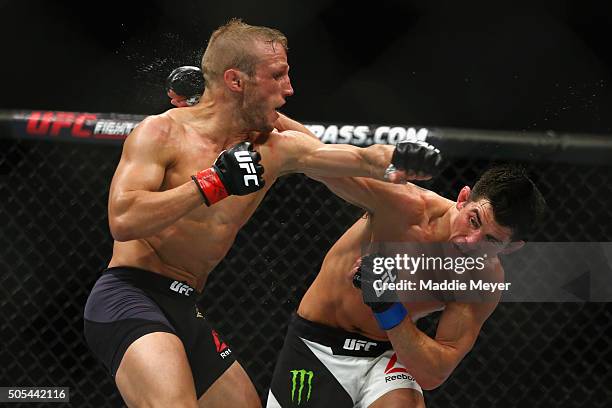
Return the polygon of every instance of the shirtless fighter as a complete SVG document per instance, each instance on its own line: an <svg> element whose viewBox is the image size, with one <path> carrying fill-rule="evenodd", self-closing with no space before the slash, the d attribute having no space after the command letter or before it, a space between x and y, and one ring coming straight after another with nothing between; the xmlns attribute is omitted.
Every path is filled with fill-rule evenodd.
<svg viewBox="0 0 612 408"><path fill-rule="evenodd" d="M405 143L396 148L380 145L362 149L346 145L326 146L314 138L295 131L280 133L274 130L276 122L292 122L275 112L293 92L288 74L287 39L278 31L233 20L212 33L202 61L206 89L198 104L146 118L126 139L122 155L111 184L108 208L110 230L115 240L112 259L92 290L85 307L85 335L89 346L114 377L122 397L130 407L260 407L259 399L246 373L232 357L230 350L197 309L195 299L204 286L208 275L227 253L239 229L246 223L276 178L286 174L300 172L313 176L364 176L382 180L390 163L405 174L413 174L412 168L434 168L439 161L438 153L427 146ZM389 176L399 181L398 171Z"/></svg>
<svg viewBox="0 0 612 408"><path fill-rule="evenodd" d="M463 254L484 250L489 256L488 273L503 282L503 271L497 255L514 251L523 244L520 240L544 213L545 203L540 191L522 170L510 167L496 167L484 173L472 190L466 186L460 192L455 202L412 184L396 185L358 178L325 179L325 183L334 193L367 210L367 215L357 221L335 244L327 254L317 277L303 298L288 330L284 345L276 365L267 404L268 408L277 407L425 407L421 389L433 389L443 383L473 346L484 322L497 306L499 295L486 302L430 301L386 303L364 302L359 280L363 267L372 268L372 256L363 256L361 266L354 261L362 256L362 248L373 243L392 242L450 242ZM431 338L417 328L415 323L419 318L443 309L435 337Z"/></svg>

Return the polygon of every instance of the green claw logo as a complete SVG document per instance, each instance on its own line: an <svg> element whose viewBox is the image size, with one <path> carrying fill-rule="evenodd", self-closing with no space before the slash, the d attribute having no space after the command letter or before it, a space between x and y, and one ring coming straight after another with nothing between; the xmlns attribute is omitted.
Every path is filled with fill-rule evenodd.
<svg viewBox="0 0 612 408"><path fill-rule="evenodd" d="M297 404L300 405L302 400L302 393L304 389L305 383L307 383L307 392L305 402L309 400L311 395L312 385L313 372L305 370L291 370L292 378L292 387L291 396L292 402L295 402L296 387L297 389Z"/></svg>

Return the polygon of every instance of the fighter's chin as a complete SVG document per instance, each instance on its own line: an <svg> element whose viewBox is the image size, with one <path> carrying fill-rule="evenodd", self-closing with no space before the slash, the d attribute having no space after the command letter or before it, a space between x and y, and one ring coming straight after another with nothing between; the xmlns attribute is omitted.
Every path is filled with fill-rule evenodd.
<svg viewBox="0 0 612 408"><path fill-rule="evenodd" d="M451 241L453 248L462 255L466 256L470 256L469 251L467 251L463 248L462 247L460 243L453 241Z"/></svg>
<svg viewBox="0 0 612 408"><path fill-rule="evenodd" d="M266 132L270 132L274 130L275 128L276 123L280 117L279 113L275 110L269 115L267 122L268 123L266 123L262 125L262 129L259 131Z"/></svg>
<svg viewBox="0 0 612 408"><path fill-rule="evenodd" d="M262 123L259 127L258 131L261 133L269 133L273 131L275 129L274 124L275 121L273 122Z"/></svg>

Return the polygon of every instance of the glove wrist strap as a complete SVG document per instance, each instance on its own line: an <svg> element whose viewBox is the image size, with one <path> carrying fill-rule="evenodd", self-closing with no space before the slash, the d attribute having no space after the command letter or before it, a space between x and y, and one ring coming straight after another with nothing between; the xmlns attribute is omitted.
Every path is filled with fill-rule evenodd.
<svg viewBox="0 0 612 408"><path fill-rule="evenodd" d="M228 192L221 180L218 174L213 167L198 172L195 176L192 176L193 181L195 182L199 189L207 206L210 206L223 199L229 196Z"/></svg>
<svg viewBox="0 0 612 408"><path fill-rule="evenodd" d="M374 315L380 327L384 330L389 330L395 327L401 323L407 315L407 311L401 302L396 302L388 309L382 312L376 313Z"/></svg>

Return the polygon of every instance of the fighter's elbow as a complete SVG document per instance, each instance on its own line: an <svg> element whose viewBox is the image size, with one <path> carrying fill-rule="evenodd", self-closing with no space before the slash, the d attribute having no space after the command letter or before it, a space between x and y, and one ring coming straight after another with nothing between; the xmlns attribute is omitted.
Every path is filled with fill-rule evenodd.
<svg viewBox="0 0 612 408"><path fill-rule="evenodd" d="M425 378L417 379L417 381L423 390L432 390L437 388L445 382L447 378L447 376L442 376L430 375Z"/></svg>
<svg viewBox="0 0 612 408"><path fill-rule="evenodd" d="M438 387L444 383L453 371L448 366L444 366L437 362L431 361L430 364L418 366L412 365L407 365L408 370L423 390L432 390ZM403 362L402 356L398 353L399 360Z"/></svg>
<svg viewBox="0 0 612 408"><path fill-rule="evenodd" d="M131 232L132 230L126 221L125 217L117 216L109 217L109 225L110 231L112 236L115 241L122 242L129 241L135 239L132 235L134 235Z"/></svg>

